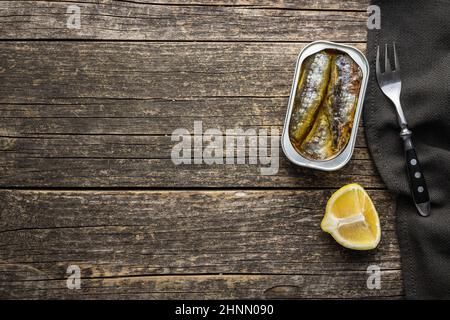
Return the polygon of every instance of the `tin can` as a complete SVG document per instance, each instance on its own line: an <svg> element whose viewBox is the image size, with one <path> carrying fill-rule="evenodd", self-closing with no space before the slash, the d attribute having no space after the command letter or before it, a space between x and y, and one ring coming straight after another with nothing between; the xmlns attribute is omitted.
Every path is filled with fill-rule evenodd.
<svg viewBox="0 0 450 320"><path fill-rule="evenodd" d="M348 163L352 156L354 150L357 133L363 105L369 77L369 64L364 54L359 50L351 46L325 41L315 41L306 46L300 53L297 60L294 77L291 90L281 141L283 151L288 159L296 165L326 171L334 171L340 169ZM309 56L326 49L340 51L349 55L361 69L362 75L361 87L355 113L353 125L349 140L345 148L335 157L331 159L322 161L316 160L311 160L307 159L297 152L290 140L289 133L289 126L294 104L298 83L304 60Z"/></svg>

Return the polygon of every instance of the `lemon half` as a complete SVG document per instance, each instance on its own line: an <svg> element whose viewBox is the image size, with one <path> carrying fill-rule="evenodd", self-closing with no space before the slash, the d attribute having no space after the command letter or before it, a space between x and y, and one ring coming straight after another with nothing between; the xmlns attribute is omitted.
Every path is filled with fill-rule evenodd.
<svg viewBox="0 0 450 320"><path fill-rule="evenodd" d="M363 187L358 184L353 183L345 186L335 192L327 202L326 211L325 215L321 223L322 230L330 234L338 243L347 248L357 250L368 250L376 248L381 238L381 231L379 217L371 199Z"/></svg>

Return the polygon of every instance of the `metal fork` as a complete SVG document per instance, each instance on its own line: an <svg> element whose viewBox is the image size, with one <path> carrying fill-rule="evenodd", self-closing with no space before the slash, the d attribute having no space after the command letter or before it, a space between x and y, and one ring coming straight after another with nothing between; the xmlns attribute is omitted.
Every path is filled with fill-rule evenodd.
<svg viewBox="0 0 450 320"><path fill-rule="evenodd" d="M429 216L431 212L431 208L429 195L424 176L411 138L412 134L411 130L408 128L408 124L406 119L400 102L401 88L400 67L396 50L395 43L393 45L394 69L392 69L388 54L388 44L385 45L385 69L382 73L380 66L380 50L379 46L377 47L376 68L377 81L383 93L391 100L395 107L397 115L398 122L401 129L400 136L403 140L406 160L407 174L413 199L419 214L423 216Z"/></svg>

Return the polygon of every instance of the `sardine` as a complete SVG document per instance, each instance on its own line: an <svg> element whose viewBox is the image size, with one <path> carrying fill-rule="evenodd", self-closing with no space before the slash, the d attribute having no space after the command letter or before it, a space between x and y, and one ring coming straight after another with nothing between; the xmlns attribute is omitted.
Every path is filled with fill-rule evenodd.
<svg viewBox="0 0 450 320"><path fill-rule="evenodd" d="M334 51L321 51L305 59L297 90L296 98L289 128L290 139L297 151L303 156L311 160L328 160L338 155L347 145L351 134L362 81L362 71L353 59L347 54Z"/></svg>
<svg viewBox="0 0 450 320"><path fill-rule="evenodd" d="M362 72L360 68L348 54L342 54L338 53L333 58L330 74L330 79L326 96L323 103L323 107L329 118L330 127L332 135L332 148L335 155L339 154L346 146L350 138L362 80Z"/></svg>
<svg viewBox="0 0 450 320"><path fill-rule="evenodd" d="M332 56L325 51L321 51L306 58L304 62L302 71L298 86L292 114L289 127L289 135L292 142L297 149L301 144L313 125L318 110L325 95L330 74Z"/></svg>
<svg viewBox="0 0 450 320"><path fill-rule="evenodd" d="M332 147L332 134L329 120L329 116L327 114L324 109L321 109L318 114L313 126L311 130L307 136L304 140L300 147L300 153L306 158L310 160L325 160L333 156L334 153Z"/></svg>

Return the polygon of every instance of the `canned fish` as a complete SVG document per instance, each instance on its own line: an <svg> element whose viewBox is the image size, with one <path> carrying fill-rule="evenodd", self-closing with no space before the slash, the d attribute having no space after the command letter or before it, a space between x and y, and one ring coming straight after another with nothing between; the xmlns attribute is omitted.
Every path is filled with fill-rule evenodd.
<svg viewBox="0 0 450 320"><path fill-rule="evenodd" d="M369 65L365 56L357 49L350 46L324 41L317 41L308 45L300 52L297 62L282 137L282 149L289 160L297 165L327 171L339 170L349 161L353 153L369 75Z"/></svg>

